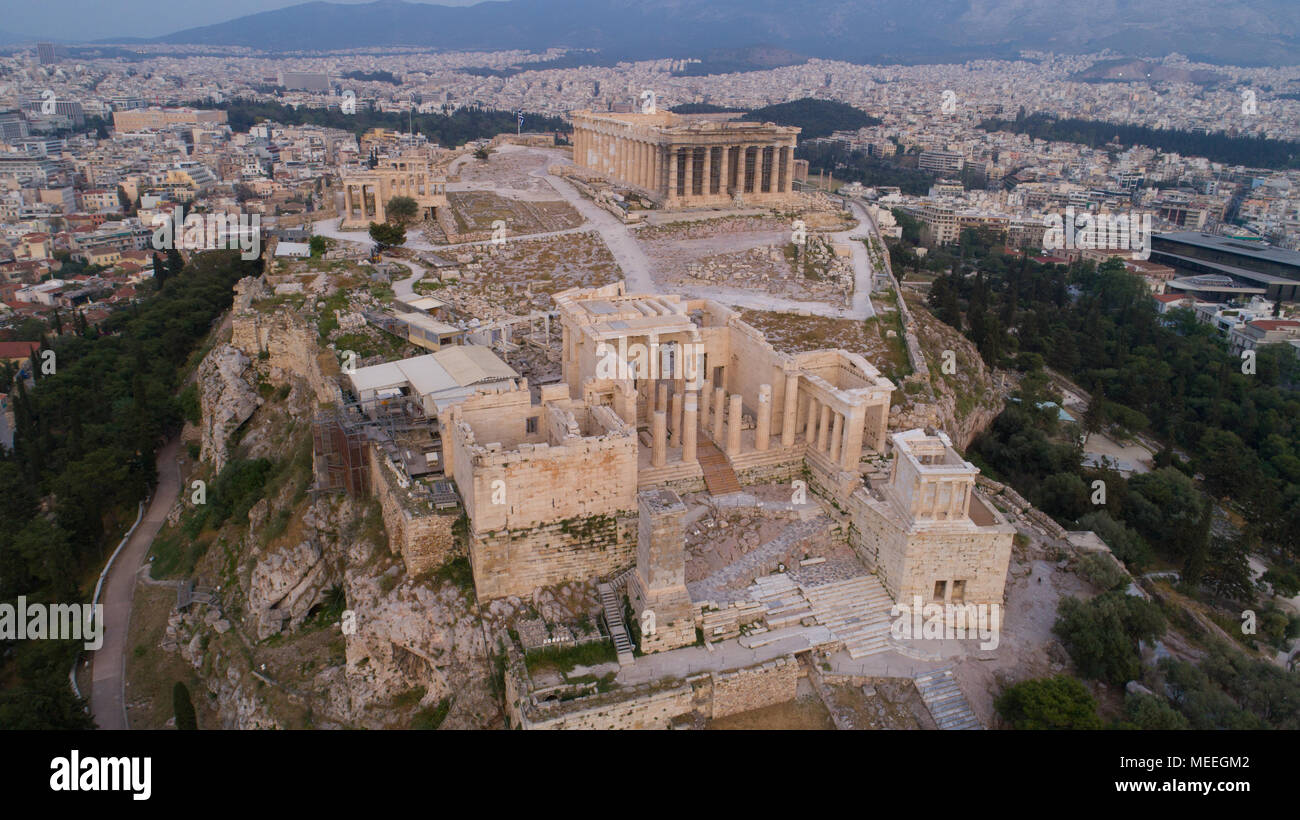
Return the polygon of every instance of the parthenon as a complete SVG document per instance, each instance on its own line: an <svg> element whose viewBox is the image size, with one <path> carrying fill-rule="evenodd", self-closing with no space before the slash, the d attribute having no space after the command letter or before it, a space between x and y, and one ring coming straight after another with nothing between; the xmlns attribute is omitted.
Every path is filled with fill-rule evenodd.
<svg viewBox="0 0 1300 820"><path fill-rule="evenodd" d="M572 111L574 129L574 161L578 166L605 175L614 181L639 189L666 209L729 204L738 198L747 203L769 204L786 200L793 189L794 146L800 129L770 123L691 121L670 112L635 114Z"/></svg>
<svg viewBox="0 0 1300 820"><path fill-rule="evenodd" d="M341 228L347 230L364 229L372 222L383 222L386 218L386 207L389 200L396 196L410 197L417 202L419 219L435 218L436 209L447 205L446 184L443 176L434 172L432 159L423 153L409 152L396 157L382 159L378 166L370 170L345 172L342 177L344 200Z"/></svg>

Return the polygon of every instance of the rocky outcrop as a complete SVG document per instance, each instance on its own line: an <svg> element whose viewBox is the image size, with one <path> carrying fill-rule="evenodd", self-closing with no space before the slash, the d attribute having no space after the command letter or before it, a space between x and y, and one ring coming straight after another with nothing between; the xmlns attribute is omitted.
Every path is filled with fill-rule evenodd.
<svg viewBox="0 0 1300 820"><path fill-rule="evenodd" d="M317 327L298 314L281 307L268 311L260 310L256 302L271 295L264 279L245 278L236 287L236 296L232 317L232 332L231 345L250 357L256 357L271 384L279 386L297 378L305 380L320 403L337 402L340 398L337 380L339 367L333 353L319 348Z"/></svg>
<svg viewBox="0 0 1300 820"><path fill-rule="evenodd" d="M918 342L927 364L925 372L915 372L904 380L891 413L889 425L891 430L905 430L933 426L947 433L958 449L963 450L983 431L1003 409L1004 397L998 387L996 376L985 364L977 349L962 333L936 319L918 299L912 299L909 305Z"/></svg>
<svg viewBox="0 0 1300 820"><path fill-rule="evenodd" d="M279 632L286 621L292 627L298 626L306 616L311 606L320 599L328 573L321 546L311 538L288 547L277 550L263 557L253 568L248 596L250 631L255 632L259 640Z"/></svg>
<svg viewBox="0 0 1300 820"><path fill-rule="evenodd" d="M220 472L226 463L229 437L251 416L262 402L251 382L252 371L251 360L238 349L230 345L223 345L213 349L200 364L197 376L199 399L202 418L200 443L201 451L200 458L212 462L215 472Z"/></svg>

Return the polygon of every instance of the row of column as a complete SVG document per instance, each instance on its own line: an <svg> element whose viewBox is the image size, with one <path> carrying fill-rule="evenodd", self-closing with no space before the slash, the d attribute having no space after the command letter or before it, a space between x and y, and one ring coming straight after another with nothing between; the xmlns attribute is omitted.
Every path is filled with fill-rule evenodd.
<svg viewBox="0 0 1300 820"><path fill-rule="evenodd" d="M929 481L924 482L920 501L921 515L939 520L957 520L964 518L968 509L969 493L972 483L964 475L961 479Z"/></svg>
<svg viewBox="0 0 1300 820"><path fill-rule="evenodd" d="M675 392L670 399L667 383L657 384L652 415L652 465L661 468L666 462L669 443L682 449L682 462L693 463L697 460L697 435L700 426L712 430L713 440L724 443L728 456L740 455L743 414L743 399L740 393L730 393L705 379L702 388L703 406L696 391ZM846 417L810 397L807 439L836 460L843 458L844 469L855 469L863 445L859 423L856 437L846 424ZM793 446L797 425L799 378L797 373L786 374L781 434L781 446ZM758 389L758 406L756 420L755 451L764 452L771 448L773 387L763 383ZM821 415L819 426L814 424L819 407Z"/></svg>
<svg viewBox="0 0 1300 820"><path fill-rule="evenodd" d="M662 152L659 144L651 139L607 133L598 129L582 127L575 129L575 160L580 164L616 179L650 191L658 190Z"/></svg>
<svg viewBox="0 0 1300 820"><path fill-rule="evenodd" d="M360 211L359 219L380 222L386 221L383 194L380 185L369 183L350 183L344 182L345 218L352 218L354 210L359 207ZM371 196L373 207L368 207L368 200ZM369 189L370 197L366 196Z"/></svg>
<svg viewBox="0 0 1300 820"><path fill-rule="evenodd" d="M672 146L668 148L669 164L666 194L669 199L688 199L699 196L727 195L733 190L737 193L786 193L792 190L793 176L793 164L792 149L787 146L763 146L745 145L736 150L736 160L732 161L732 146ZM715 148L719 148L719 162L718 185L714 188L713 157ZM762 173L765 149L772 148L772 159L767 176ZM702 162L696 164L695 153L697 149L702 151ZM752 150L752 171L750 160Z"/></svg>
<svg viewBox="0 0 1300 820"><path fill-rule="evenodd" d="M847 416L813 396L809 396L805 433L808 448L823 453L843 470L856 470L860 459L863 445L863 419L855 415Z"/></svg>
<svg viewBox="0 0 1300 820"><path fill-rule="evenodd" d="M694 464L697 460L697 446L699 398L695 391L677 392L673 394L670 407L667 384L661 382L657 387L654 409L652 416L652 439L651 462L653 467L662 467L666 463L669 434L671 432L672 444L682 449L682 462Z"/></svg>

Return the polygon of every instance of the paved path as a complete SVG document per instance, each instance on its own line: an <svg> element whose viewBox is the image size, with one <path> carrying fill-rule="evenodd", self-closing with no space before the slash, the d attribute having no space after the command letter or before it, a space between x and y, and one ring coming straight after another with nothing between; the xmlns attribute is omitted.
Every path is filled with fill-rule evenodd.
<svg viewBox="0 0 1300 820"><path fill-rule="evenodd" d="M415 283L423 278L426 273L426 269L422 266L410 260L402 259L397 261L397 264L405 265L412 270L412 276L393 282L394 292L396 296L409 296L414 294L413 287Z"/></svg>
<svg viewBox="0 0 1300 820"><path fill-rule="evenodd" d="M874 235L882 249L886 248L864 208L858 203L848 199L849 210L858 217L858 225L848 230L831 235L836 242L847 242L851 248L852 260L855 271L855 284L852 311L853 317L865 319L875 315L869 296L874 276L870 261L870 256L863 241L867 236Z"/></svg>
<svg viewBox="0 0 1300 820"><path fill-rule="evenodd" d="M129 729L125 708L124 675L130 615L137 573L151 545L177 498L180 486L179 466L177 460L179 441L173 438L159 453L157 460L159 482L143 518L127 543L118 554L104 584L101 602L104 608L104 642L100 649L94 653L90 704L94 720L100 729Z"/></svg>

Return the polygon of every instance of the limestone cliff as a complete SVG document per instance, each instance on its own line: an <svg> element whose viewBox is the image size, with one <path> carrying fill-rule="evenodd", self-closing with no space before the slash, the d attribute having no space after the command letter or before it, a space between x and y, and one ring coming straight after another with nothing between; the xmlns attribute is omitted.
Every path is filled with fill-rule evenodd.
<svg viewBox="0 0 1300 820"><path fill-rule="evenodd" d="M931 425L945 431L959 449L964 450L977 435L985 429L1002 410L1006 398L999 389L996 374L987 367L973 344L962 334L933 316L920 298L909 295L907 302L916 324L918 340L929 370L928 377L916 374L904 380L891 411L890 429L909 429Z"/></svg>
<svg viewBox="0 0 1300 820"><path fill-rule="evenodd" d="M251 360L238 349L229 345L220 345L212 350L200 364L197 375L200 410L202 415L200 446L202 459L211 462L215 473L219 473L227 459L228 440L235 431L247 421L262 402L251 382Z"/></svg>
<svg viewBox="0 0 1300 820"><path fill-rule="evenodd" d="M333 355L319 348L311 310L298 312L255 305L269 294L260 279L241 281L232 320L234 344L217 346L198 368L203 461L194 476L211 480L231 461L265 459L270 466L256 496L213 530L202 527L203 549L187 576L201 591L194 604L170 617L163 646L191 664L225 728L406 727L441 723L449 728L500 727L503 717L487 647L499 626L482 623L474 598L465 557L456 551L421 575L410 575L386 531L384 514L377 499L315 492L310 418L320 402L337 393L326 367ZM196 509L183 502L161 537L177 538Z"/></svg>

